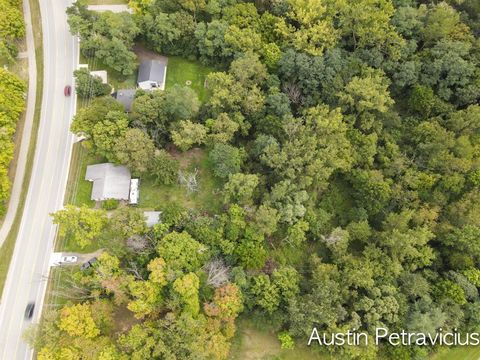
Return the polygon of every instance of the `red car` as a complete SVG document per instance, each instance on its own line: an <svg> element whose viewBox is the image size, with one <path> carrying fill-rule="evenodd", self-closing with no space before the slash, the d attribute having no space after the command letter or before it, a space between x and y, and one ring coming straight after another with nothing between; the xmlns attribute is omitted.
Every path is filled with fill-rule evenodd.
<svg viewBox="0 0 480 360"><path fill-rule="evenodd" d="M72 86L68 85L66 87L65 85L64 91L64 95L66 96L70 96L71 94L71 87Z"/></svg>

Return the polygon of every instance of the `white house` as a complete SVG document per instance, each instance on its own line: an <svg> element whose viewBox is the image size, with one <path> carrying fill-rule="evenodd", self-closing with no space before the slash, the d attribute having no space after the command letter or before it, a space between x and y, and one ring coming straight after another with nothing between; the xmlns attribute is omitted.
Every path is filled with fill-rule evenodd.
<svg viewBox="0 0 480 360"><path fill-rule="evenodd" d="M92 190L91 199L95 201L101 201L110 199L123 200L129 200L131 175L129 169L124 166L117 166L111 163L104 163L87 166L85 180L93 182L93 186Z"/></svg>
<svg viewBox="0 0 480 360"><path fill-rule="evenodd" d="M157 60L148 60L141 63L139 67L137 82L138 87L145 90L153 90L157 89L164 90L165 86L166 73L167 69L167 65L165 61Z"/></svg>

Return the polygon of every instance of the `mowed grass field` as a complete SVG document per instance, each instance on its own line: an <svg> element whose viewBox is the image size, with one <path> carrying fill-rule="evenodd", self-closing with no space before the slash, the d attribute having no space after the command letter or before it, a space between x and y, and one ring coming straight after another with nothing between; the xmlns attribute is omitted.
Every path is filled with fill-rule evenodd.
<svg viewBox="0 0 480 360"><path fill-rule="evenodd" d="M234 360L335 360L328 355L320 353L308 347L304 344L296 344L295 348L290 350L286 349L281 349L280 343L274 331L267 325L264 327L247 318L240 318L236 320L237 330L233 341L229 359Z"/></svg>
<svg viewBox="0 0 480 360"><path fill-rule="evenodd" d="M431 360L480 360L480 347L456 347L458 348L445 349L436 354L431 357Z"/></svg>
<svg viewBox="0 0 480 360"><path fill-rule="evenodd" d="M198 172L197 178L198 182L198 191L194 192L189 192L182 184L167 185L157 185L154 178L149 178L141 179L140 184L140 196L138 206L141 208L158 210L170 203L175 203L189 209L195 209L211 213L217 213L221 206L221 197L220 190L222 187L221 181L215 178L211 170L211 165L205 150L196 148L186 152L174 154L174 157L180 162L180 168L185 174L194 172L196 168Z"/></svg>
<svg viewBox="0 0 480 360"><path fill-rule="evenodd" d="M203 65L198 62L189 60L179 57L174 56L172 57L168 57L168 61L166 83L166 90L176 84L192 87L197 93L202 103L206 98L207 94L207 90L204 86L206 77L213 69ZM187 81L192 83L188 85Z"/></svg>
<svg viewBox="0 0 480 360"><path fill-rule="evenodd" d="M90 198L93 184L91 182L84 180L87 166L93 164L100 163L102 159L93 155L86 149L82 143L75 143L72 152L72 157L65 199L65 203L78 206L85 205L92 207L96 204Z"/></svg>

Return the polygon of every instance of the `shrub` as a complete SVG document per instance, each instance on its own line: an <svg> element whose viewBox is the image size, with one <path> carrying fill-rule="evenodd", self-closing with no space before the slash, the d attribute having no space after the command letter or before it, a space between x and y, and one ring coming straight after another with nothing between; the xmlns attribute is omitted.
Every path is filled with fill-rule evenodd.
<svg viewBox="0 0 480 360"><path fill-rule="evenodd" d="M177 180L178 176L179 164L177 160L172 157L169 153L162 149L155 155L152 173L154 174L156 184L170 185L174 184Z"/></svg>
<svg viewBox="0 0 480 360"><path fill-rule="evenodd" d="M113 210L117 208L119 204L119 201L114 199L108 199L102 202L102 208L108 211L109 210Z"/></svg>

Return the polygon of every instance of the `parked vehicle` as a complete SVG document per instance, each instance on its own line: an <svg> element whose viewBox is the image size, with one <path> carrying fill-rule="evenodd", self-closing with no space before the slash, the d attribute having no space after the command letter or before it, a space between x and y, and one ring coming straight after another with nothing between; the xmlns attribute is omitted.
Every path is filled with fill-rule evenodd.
<svg viewBox="0 0 480 360"><path fill-rule="evenodd" d="M34 312L35 304L34 302L29 302L26 307L24 317L25 315L25 319L29 319L32 318Z"/></svg>
<svg viewBox="0 0 480 360"><path fill-rule="evenodd" d="M73 263L77 262L78 259L77 256L63 256L60 261L60 263Z"/></svg>
<svg viewBox="0 0 480 360"><path fill-rule="evenodd" d="M65 86L64 91L64 95L67 97L71 95L71 87L72 86L69 85Z"/></svg>
<svg viewBox="0 0 480 360"><path fill-rule="evenodd" d="M79 268L82 270L85 270L91 267L97 260L97 258L95 257L82 264L83 265Z"/></svg>

